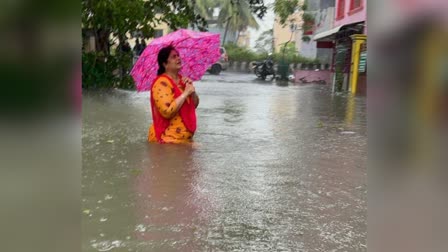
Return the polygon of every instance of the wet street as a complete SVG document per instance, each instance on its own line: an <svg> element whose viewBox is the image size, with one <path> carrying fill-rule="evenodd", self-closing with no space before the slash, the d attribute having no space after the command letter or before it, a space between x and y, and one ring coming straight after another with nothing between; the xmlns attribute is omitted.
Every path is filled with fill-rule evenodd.
<svg viewBox="0 0 448 252"><path fill-rule="evenodd" d="M365 97L352 98L345 95L333 95L328 87L321 85L300 85L256 80L252 74L236 74L225 72L219 76L205 75L203 80L194 83L201 102L197 110L198 126L193 145L167 145L149 144L146 140L151 118L148 92L140 93L120 90L83 92L83 139L82 206L82 251L139 251L143 252L204 251L367 251L367 125Z"/></svg>

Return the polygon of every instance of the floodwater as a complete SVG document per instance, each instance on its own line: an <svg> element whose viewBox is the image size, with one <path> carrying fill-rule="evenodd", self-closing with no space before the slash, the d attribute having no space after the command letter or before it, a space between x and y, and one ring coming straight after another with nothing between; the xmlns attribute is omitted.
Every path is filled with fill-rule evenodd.
<svg viewBox="0 0 448 252"><path fill-rule="evenodd" d="M219 76L205 75L203 80L195 83L201 101L197 111L198 128L192 145L168 145L150 144L145 141L151 120L148 92L140 93L120 90L83 92L83 104L82 247L83 251L280 251L366 251L367 224L367 137L366 100L363 96L354 98L346 95L333 95L328 87L320 85L298 85L255 80L254 75L225 73Z"/></svg>

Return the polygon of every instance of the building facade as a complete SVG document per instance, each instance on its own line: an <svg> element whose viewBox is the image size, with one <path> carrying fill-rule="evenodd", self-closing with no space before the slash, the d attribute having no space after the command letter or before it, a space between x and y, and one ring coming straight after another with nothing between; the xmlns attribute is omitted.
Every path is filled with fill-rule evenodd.
<svg viewBox="0 0 448 252"><path fill-rule="evenodd" d="M319 0L319 8L316 13L315 20L315 30L314 34L318 34L322 32L330 30L333 28L335 16L335 0ZM321 41L315 41L316 45L316 57L322 64L326 64L330 65L333 60L333 56L334 44L332 40L323 40Z"/></svg>
<svg viewBox="0 0 448 252"><path fill-rule="evenodd" d="M318 47L323 47L332 48L332 57L331 68L334 73L333 87L335 90L348 91L354 94L360 93L366 95L367 51L367 28L366 23L367 17L366 4L366 0L336 0L334 4L334 17L331 29L329 25L324 23L321 28L313 38L318 43ZM327 7L327 18L333 2L321 0L321 8Z"/></svg>
<svg viewBox="0 0 448 252"><path fill-rule="evenodd" d="M354 24L366 21L367 16L366 5L366 0L336 0L336 11L335 16L334 27Z"/></svg>
<svg viewBox="0 0 448 252"><path fill-rule="evenodd" d="M334 24L334 20L335 0L307 0L307 9L303 15L311 16L314 20L311 25L311 29L305 30L301 29L298 40L302 41L299 53L305 57L318 59L321 64L330 65L332 61L333 51L334 45L330 39L319 41L314 40L313 37L317 34L332 29ZM308 41L303 41L303 37L308 38Z"/></svg>
<svg viewBox="0 0 448 252"><path fill-rule="evenodd" d="M320 0L307 0L307 10L304 12L302 12L301 23L302 28L301 28L299 32L300 34L298 38L297 39L297 43L301 44L299 51L300 55L304 56L305 57L314 59L317 55L317 52L316 41L312 40L312 39L304 41L303 40L304 36L309 38L313 36L315 32L316 27L315 26L315 22L311 24L307 24L312 28L305 30L303 28L304 23L303 19L303 15L317 16L316 15L316 14L319 8L319 4Z"/></svg>
<svg viewBox="0 0 448 252"><path fill-rule="evenodd" d="M298 28L302 24L301 12L297 12L290 16L289 20L287 21L285 25L280 24L279 19L276 15L273 28L273 35L274 41L273 43L274 47L274 51L278 53L285 44L286 42L290 41L295 43L296 51L299 52L301 45L301 40L298 39L302 34Z"/></svg>

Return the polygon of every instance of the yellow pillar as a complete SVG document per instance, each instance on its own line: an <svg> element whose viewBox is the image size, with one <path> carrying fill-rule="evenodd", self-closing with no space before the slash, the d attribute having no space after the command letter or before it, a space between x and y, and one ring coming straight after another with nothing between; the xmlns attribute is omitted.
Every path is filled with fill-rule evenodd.
<svg viewBox="0 0 448 252"><path fill-rule="evenodd" d="M435 160L441 160L440 155L443 155L441 139L439 135L442 124L441 120L444 115L443 103L444 97L444 86L445 85L443 66L448 52L448 48L446 44L446 39L448 39L448 35L441 26L428 28L421 41L421 47L416 49L419 56L417 62L421 63L416 69L416 82L412 83L415 87L412 91L414 92L411 100L414 102L413 117L415 121L411 127L412 145L411 163L416 164L416 168L422 169L435 168L439 165Z"/></svg>
<svg viewBox="0 0 448 252"><path fill-rule="evenodd" d="M352 94L356 94L359 71L360 52L361 46L366 40L368 36L361 34L356 34L351 36L352 40L352 55L351 59L350 80L350 90Z"/></svg>
<svg viewBox="0 0 448 252"><path fill-rule="evenodd" d="M353 123L354 116L355 114L356 102L355 97L351 95L348 99L347 101L345 117L345 125L346 127L350 127Z"/></svg>

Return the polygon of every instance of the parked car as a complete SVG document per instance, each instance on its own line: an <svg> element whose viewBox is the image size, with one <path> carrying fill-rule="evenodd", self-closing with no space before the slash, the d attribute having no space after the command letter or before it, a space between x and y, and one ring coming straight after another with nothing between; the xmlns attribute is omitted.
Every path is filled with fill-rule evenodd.
<svg viewBox="0 0 448 252"><path fill-rule="evenodd" d="M224 47L220 47L220 51L221 55L220 60L212 65L207 71L211 73L212 74L219 75L222 70L227 70L229 64L228 60L228 56Z"/></svg>

